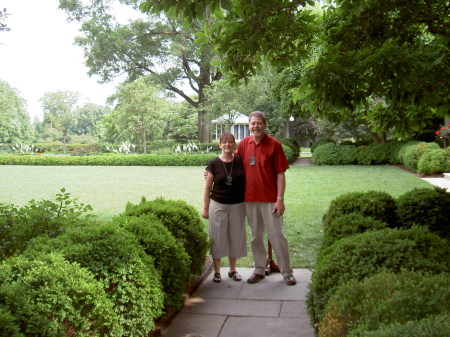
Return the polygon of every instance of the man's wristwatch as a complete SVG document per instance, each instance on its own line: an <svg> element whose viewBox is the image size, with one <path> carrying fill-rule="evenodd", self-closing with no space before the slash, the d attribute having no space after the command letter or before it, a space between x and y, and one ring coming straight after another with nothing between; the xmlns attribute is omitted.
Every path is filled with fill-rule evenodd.
<svg viewBox="0 0 450 337"><path fill-rule="evenodd" d="M277 199L278 200L284 201L284 197L280 196L278 196Z"/></svg>

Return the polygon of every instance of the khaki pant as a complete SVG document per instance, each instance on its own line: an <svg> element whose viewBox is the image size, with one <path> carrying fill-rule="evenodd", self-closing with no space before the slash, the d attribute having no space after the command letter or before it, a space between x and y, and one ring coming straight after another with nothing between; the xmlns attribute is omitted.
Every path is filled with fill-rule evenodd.
<svg viewBox="0 0 450 337"><path fill-rule="evenodd" d="M246 232L245 223L245 203L231 204L221 204L211 199L209 207L209 235L212 240L213 238L214 243L210 250L212 257L215 258L229 257L236 258L247 256Z"/></svg>
<svg viewBox="0 0 450 337"><path fill-rule="evenodd" d="M252 233L252 243L251 243L255 266L254 272L258 274L264 275L267 259L267 254L264 237L265 231L267 231L268 237L276 257L277 263L283 276L291 275L293 271L290 265L288 246L288 242L283 230L283 217L272 213L274 203L260 202L246 202L246 214Z"/></svg>

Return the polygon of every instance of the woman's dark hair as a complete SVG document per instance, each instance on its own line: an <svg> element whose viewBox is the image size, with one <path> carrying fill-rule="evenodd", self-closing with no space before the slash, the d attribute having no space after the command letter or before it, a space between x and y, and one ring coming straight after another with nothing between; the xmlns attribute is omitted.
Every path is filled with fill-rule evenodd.
<svg viewBox="0 0 450 337"><path fill-rule="evenodd" d="M226 140L232 140L235 144L235 138L233 134L228 132L225 132L221 134L220 139L220 143L224 142Z"/></svg>

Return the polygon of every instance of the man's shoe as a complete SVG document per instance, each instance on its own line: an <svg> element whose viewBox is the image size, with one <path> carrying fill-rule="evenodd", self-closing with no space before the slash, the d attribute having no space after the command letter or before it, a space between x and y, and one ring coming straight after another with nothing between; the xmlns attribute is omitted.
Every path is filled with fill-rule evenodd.
<svg viewBox="0 0 450 337"><path fill-rule="evenodd" d="M297 283L295 277L291 274L291 275L286 276L285 275L284 280L287 285L295 285Z"/></svg>
<svg viewBox="0 0 450 337"><path fill-rule="evenodd" d="M248 278L247 283L254 284L252 283L256 283L258 282L264 278L265 278L265 275L261 275L259 274L253 273L249 279Z"/></svg>

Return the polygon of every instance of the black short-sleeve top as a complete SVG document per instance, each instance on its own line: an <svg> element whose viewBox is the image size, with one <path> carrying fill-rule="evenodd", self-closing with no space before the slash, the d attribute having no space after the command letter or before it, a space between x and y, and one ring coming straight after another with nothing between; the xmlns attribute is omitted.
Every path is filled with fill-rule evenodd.
<svg viewBox="0 0 450 337"><path fill-rule="evenodd" d="M240 156L234 155L233 161L228 163L223 161L218 157L209 161L206 170L214 175L213 185L210 196L211 199L219 203L228 204L234 204L243 202L245 193L245 178L243 166ZM231 180L227 176L231 176Z"/></svg>

